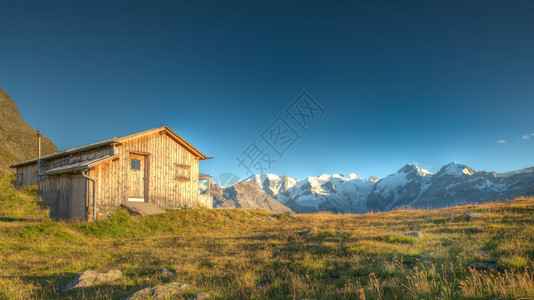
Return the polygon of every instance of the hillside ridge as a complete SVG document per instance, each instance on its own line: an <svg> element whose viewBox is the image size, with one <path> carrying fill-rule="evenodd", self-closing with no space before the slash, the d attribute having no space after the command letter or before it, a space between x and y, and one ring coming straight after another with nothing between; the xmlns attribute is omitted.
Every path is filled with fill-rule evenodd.
<svg viewBox="0 0 534 300"><path fill-rule="evenodd" d="M12 164L18 162L36 158L38 150L38 144L36 134L38 132L23 119L13 99L0 87L0 139L3 143L0 143L0 175L13 174L15 170L8 168ZM41 137L41 154L45 155L57 152L57 148L55 144L45 136Z"/></svg>

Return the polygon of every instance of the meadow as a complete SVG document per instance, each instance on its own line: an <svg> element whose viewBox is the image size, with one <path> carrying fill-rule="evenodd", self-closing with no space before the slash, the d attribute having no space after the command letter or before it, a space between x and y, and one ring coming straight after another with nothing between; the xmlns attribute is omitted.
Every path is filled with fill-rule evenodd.
<svg viewBox="0 0 534 300"><path fill-rule="evenodd" d="M510 201L430 210L398 210L390 212L349 215L324 213L297 215L275 214L267 211L249 210L187 209L146 217L134 217L120 209L109 219L92 222L69 222L49 220L46 208L36 195L36 187L27 187L17 192L13 186L13 176L0 178L0 299L121 299L142 288L172 281L192 284L197 292L207 292L211 299L473 299L534 297L534 198L522 197ZM60 295L58 289L88 267L101 272L119 268L124 274L122 280ZM491 263L496 267L487 271L468 267L474 263ZM162 268L169 269L177 275L173 278L162 276L155 271ZM483 213L481 218L468 221L462 215L467 212ZM408 232L421 232L425 237L404 236Z"/></svg>

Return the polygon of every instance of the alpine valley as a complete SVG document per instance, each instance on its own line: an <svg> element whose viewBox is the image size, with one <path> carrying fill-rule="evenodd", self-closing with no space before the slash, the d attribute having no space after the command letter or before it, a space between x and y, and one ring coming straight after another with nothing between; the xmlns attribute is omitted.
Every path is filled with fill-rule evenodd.
<svg viewBox="0 0 534 300"><path fill-rule="evenodd" d="M522 195L534 195L534 167L507 173L476 171L465 165L450 162L435 173L430 172L415 165L407 164L397 172L381 179L374 177L365 179L354 173L346 175L337 174L312 177L301 180L291 177L271 174L255 175L225 187L214 184L212 191L214 198L214 207L227 208L261 208L281 212L310 213L324 211L339 213L365 213L371 211L387 211L399 208L436 208L509 199Z"/></svg>

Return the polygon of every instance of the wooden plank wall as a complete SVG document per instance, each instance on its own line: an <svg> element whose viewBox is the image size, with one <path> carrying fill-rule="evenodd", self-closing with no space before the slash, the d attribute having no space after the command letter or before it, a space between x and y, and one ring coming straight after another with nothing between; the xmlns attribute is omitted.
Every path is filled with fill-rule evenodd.
<svg viewBox="0 0 534 300"><path fill-rule="evenodd" d="M50 210L49 214L51 218L58 219L72 219L70 218L85 219L84 215L86 206L86 180L80 175L66 174L68 175L54 176L50 176L45 178L42 183L42 193L43 201L49 206Z"/></svg>
<svg viewBox="0 0 534 300"><path fill-rule="evenodd" d="M16 187L19 188L23 186L35 184L37 184L37 168L37 163L33 163L35 164L30 164L18 167L17 166L16 183Z"/></svg>
<svg viewBox="0 0 534 300"><path fill-rule="evenodd" d="M123 168L119 158L103 162L95 166L93 170L89 171L88 175L96 180L96 197L97 205L114 206L118 206L122 203L125 196L123 193L122 182L121 171ZM93 197L93 193L92 182L88 184L88 205L92 205Z"/></svg>
<svg viewBox="0 0 534 300"><path fill-rule="evenodd" d="M195 156L167 135L167 134L154 133L132 138L121 142L118 146L119 156L112 160L108 160L94 166L93 170L89 171L88 175L96 179L96 191L97 205L110 206L118 206L123 202L127 201L128 189L129 153L146 153L147 183L147 190L148 202L154 203L164 208L174 208L204 206L211 207L211 198L203 197L199 199L198 184L199 162ZM42 188L43 201L50 206L50 216L59 219L70 218L72 210L71 196L71 175L43 177ZM25 172L22 177L25 182L37 179L36 174L37 164L19 167L16 172ZM177 179L178 170L179 166L190 166L190 180ZM92 205L92 182L86 182L86 207ZM94 149L100 153L114 153L113 147L107 149Z"/></svg>
<svg viewBox="0 0 534 300"><path fill-rule="evenodd" d="M148 202L154 203L164 208L194 207L199 205L198 198L198 184L199 162L197 158L167 135L167 134L154 133L132 138L121 142L119 146L119 158L98 164L87 174L97 180L97 205L119 205L127 200L128 190L129 153L148 153L146 161L148 188L147 192ZM177 180L176 176L178 172L178 165L185 165L190 166L190 180ZM92 189L88 188L89 202L92 198Z"/></svg>
<svg viewBox="0 0 534 300"><path fill-rule="evenodd" d="M71 175L62 175L58 176L48 177L43 183L43 200L50 208L50 217L56 219L70 219L71 203L70 199L71 197Z"/></svg>

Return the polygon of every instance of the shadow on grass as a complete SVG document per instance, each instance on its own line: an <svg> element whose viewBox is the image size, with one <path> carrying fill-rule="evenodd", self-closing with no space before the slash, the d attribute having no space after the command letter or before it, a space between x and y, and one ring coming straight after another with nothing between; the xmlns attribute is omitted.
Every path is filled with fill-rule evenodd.
<svg viewBox="0 0 534 300"><path fill-rule="evenodd" d="M0 217L0 221L3 222L14 222L23 221L27 221L30 219L20 218L3 217Z"/></svg>
<svg viewBox="0 0 534 300"><path fill-rule="evenodd" d="M73 289L64 293L60 293L59 289L68 283L78 275L78 273L65 273L61 274L48 276L21 276L17 278L35 287L36 294L34 294L32 298L39 299L122 299L148 286L146 286L139 284L125 284L124 279L105 284L97 284L93 287L89 287L81 289Z"/></svg>

